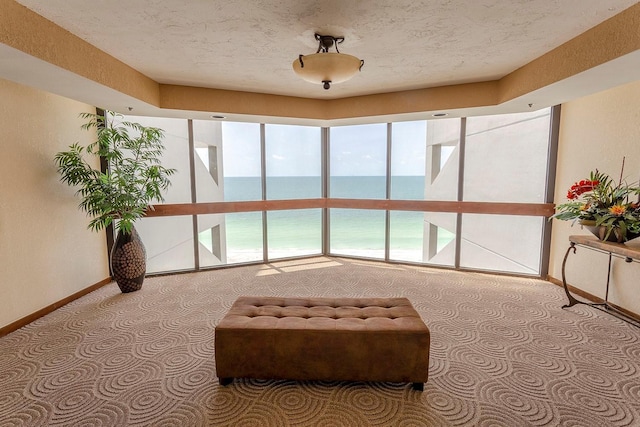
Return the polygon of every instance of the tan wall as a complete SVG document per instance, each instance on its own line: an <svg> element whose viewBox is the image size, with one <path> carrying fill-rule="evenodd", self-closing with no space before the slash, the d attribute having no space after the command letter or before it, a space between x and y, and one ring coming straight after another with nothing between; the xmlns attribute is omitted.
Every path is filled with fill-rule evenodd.
<svg viewBox="0 0 640 427"><path fill-rule="evenodd" d="M77 209L78 200L73 190L59 181L53 158L56 152L66 149L73 142L86 142L92 135L79 129L83 121L77 116L81 112L95 112L95 108L70 100L0 79L0 296L0 327L7 325L108 277L105 235L87 230L87 217Z"/></svg>
<svg viewBox="0 0 640 427"><path fill-rule="evenodd" d="M557 181L555 199L558 204L565 201L566 190L576 181L587 178L590 170L597 168L617 180L620 174L622 158L626 156L625 173L629 181L637 181L640 177L640 81L569 102L562 106L559 148ZM577 254L568 258L566 274L569 283L592 294L603 297L605 288L607 261L606 255L579 248ZM640 263L628 264L621 260L614 261L610 294L610 301L636 313L640 313ZM555 221L553 225L552 247L550 265L550 276L561 280L562 259L568 246L568 236L572 234L590 234L585 230L581 230L579 225L570 226L570 222ZM640 246L640 241L631 243Z"/></svg>

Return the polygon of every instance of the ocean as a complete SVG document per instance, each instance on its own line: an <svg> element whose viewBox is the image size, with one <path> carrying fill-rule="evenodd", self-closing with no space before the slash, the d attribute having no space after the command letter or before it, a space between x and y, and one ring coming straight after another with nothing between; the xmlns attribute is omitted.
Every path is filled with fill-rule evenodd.
<svg viewBox="0 0 640 427"><path fill-rule="evenodd" d="M330 198L351 198L384 199L386 191L386 178L382 176L341 176L330 178ZM314 198L321 197L321 177L267 177L267 200ZM224 177L225 201L235 201L262 200L260 177ZM402 200L424 200L425 176L393 176L391 184L391 198Z"/></svg>
<svg viewBox="0 0 640 427"><path fill-rule="evenodd" d="M353 209L331 209L329 219L330 235L330 252L339 255L357 255L384 259L385 231L385 211ZM321 253L321 209L305 209L288 211L272 211L267 213L269 259ZM262 259L262 216L260 212L226 214L226 242L228 263ZM424 214L420 212L392 211L390 220L390 254L392 259L422 262ZM377 176L331 177L330 186L330 198L352 198L385 199L385 177ZM267 177L267 200L321 198L321 177ZM238 201L261 200L261 185L259 177L226 177L224 181L225 201ZM424 200L424 176L394 176L392 180L391 199L408 200ZM445 236L441 244L446 244L450 239Z"/></svg>

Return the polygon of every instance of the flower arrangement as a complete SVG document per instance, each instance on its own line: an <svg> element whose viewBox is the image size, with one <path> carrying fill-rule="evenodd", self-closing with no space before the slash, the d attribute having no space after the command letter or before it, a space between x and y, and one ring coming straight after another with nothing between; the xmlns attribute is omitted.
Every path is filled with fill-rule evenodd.
<svg viewBox="0 0 640 427"><path fill-rule="evenodd" d="M605 231L600 234L592 230L595 234L603 240L611 240L621 242L640 236L640 198L634 201L630 200L631 196L640 195L640 187L636 184L629 184L622 180L622 172L624 168L624 160L623 158L622 170L617 184L607 175L596 170L590 172L589 178L575 183L569 189L567 195L568 202L556 206L556 213L550 218L556 218L560 220L579 220L582 224L592 226Z"/></svg>

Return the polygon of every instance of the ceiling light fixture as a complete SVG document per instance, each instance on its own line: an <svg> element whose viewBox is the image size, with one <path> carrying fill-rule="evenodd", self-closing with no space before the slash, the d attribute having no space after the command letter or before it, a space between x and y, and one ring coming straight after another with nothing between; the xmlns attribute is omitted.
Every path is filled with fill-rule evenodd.
<svg viewBox="0 0 640 427"><path fill-rule="evenodd" d="M316 33L315 36L319 43L317 53L308 55L300 55L292 64L294 72L303 79L312 83L322 83L325 90L329 89L331 84L340 83L350 79L361 70L364 64L364 60L361 60L351 55L340 53L337 46L344 41L344 37L337 37L322 35ZM335 46L336 53L328 51L333 46Z"/></svg>

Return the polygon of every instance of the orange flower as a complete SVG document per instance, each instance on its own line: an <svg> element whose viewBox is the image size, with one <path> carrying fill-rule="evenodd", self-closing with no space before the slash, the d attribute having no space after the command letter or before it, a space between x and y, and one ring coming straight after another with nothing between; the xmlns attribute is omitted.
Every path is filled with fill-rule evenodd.
<svg viewBox="0 0 640 427"><path fill-rule="evenodd" d="M614 215L617 216L621 216L625 214L626 212L626 207L621 205L614 205L609 208L609 212Z"/></svg>

